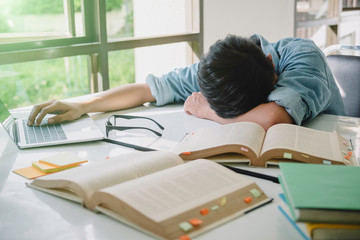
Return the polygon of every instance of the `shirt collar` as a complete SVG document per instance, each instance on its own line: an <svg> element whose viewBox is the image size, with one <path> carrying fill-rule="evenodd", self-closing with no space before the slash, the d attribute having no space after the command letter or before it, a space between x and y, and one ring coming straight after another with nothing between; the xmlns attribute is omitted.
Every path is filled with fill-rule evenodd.
<svg viewBox="0 0 360 240"><path fill-rule="evenodd" d="M275 66L275 71L278 75L279 71L279 56L276 50L274 49L273 44L270 43L264 38L260 35L258 34L256 34L251 37L255 37L260 40L261 47L263 51L266 56L269 54L272 56L272 59Z"/></svg>

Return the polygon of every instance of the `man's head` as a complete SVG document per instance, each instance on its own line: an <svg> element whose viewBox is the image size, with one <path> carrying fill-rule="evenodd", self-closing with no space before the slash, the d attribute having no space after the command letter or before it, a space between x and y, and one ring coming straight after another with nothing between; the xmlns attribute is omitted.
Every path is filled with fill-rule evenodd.
<svg viewBox="0 0 360 240"><path fill-rule="evenodd" d="M201 58L198 71L199 85L202 93L206 98L209 103L211 108L221 117L226 118L232 118L247 112L258 105L267 101L267 97L273 89L273 83L275 80L274 68L271 60L265 56L260 47L255 44L252 40L232 35L228 35L224 40L220 40L211 46L209 52Z"/></svg>

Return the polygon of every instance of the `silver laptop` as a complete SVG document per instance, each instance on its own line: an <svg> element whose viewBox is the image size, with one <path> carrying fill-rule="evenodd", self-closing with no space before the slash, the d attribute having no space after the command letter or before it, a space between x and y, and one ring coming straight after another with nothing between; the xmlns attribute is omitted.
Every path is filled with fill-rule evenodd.
<svg viewBox="0 0 360 240"><path fill-rule="evenodd" d="M38 127L27 125L27 119L15 119L10 113L8 109L0 99L0 122L12 139L20 149L64 144L100 140L104 138L103 132L99 129L95 123L88 115L84 116L77 120L64 123L51 125L47 123L47 119L46 117Z"/></svg>

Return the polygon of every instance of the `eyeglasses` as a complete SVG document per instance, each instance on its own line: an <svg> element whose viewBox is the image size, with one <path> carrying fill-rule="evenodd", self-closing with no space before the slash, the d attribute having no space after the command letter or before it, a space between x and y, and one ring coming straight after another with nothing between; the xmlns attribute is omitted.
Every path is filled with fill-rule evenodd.
<svg viewBox="0 0 360 240"><path fill-rule="evenodd" d="M154 120L150 118L146 117L129 115L111 115L108 119L106 123L106 137L108 137L109 132L112 130L117 130L122 131L132 129L142 129L147 130L152 132L158 136L161 137L162 135L161 133L152 129L145 127L125 126L117 126L116 123L116 119L120 118L125 119L144 119L149 120L153 122L162 130L164 130L164 127Z"/></svg>

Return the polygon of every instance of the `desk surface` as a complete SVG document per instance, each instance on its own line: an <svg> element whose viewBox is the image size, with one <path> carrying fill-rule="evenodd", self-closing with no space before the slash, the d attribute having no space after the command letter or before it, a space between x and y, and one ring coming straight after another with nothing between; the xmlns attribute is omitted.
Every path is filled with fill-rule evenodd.
<svg viewBox="0 0 360 240"><path fill-rule="evenodd" d="M86 158L90 162L101 161L107 157L127 153L133 150L112 144L99 141L95 142L23 150L19 150L8 138L1 127L0 135L0 239L109 239L154 239L141 232L101 214L97 214L74 203L57 197L28 188L25 184L28 180L11 172L12 170L30 166L32 162L44 157L56 154L65 151L73 152L79 156ZM261 179L253 178L266 194L274 199L273 203L269 204L199 236L195 239L203 239L212 240L224 238L229 239L303 239L280 212L277 207L280 200L278 194L282 192L280 185ZM171 105L160 108L152 107L141 107L123 111L117 113L129 113L151 117L165 126L164 139L168 139L170 144L175 143L187 133L199 128L217 125L216 123L207 120L199 119L184 113L182 106L178 105ZM329 115L323 114L305 125L309 127L322 130L331 131L335 130L347 138L351 138L355 146L355 153L359 162L360 150L360 119L356 118ZM277 168L256 168L241 164L240 167L274 176L278 176L281 171ZM105 114L93 114L93 118L101 129L105 131L104 122L110 113ZM21 116L24 112L16 111L15 116Z"/></svg>

